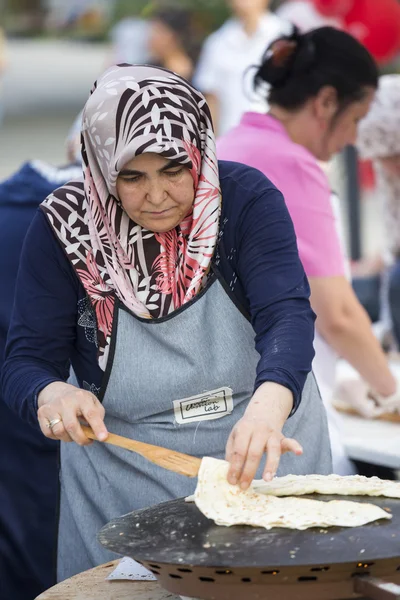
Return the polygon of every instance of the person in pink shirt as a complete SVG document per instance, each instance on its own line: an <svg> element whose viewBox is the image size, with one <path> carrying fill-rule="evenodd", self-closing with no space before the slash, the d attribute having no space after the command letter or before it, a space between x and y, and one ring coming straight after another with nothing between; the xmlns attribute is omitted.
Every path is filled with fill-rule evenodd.
<svg viewBox="0 0 400 600"><path fill-rule="evenodd" d="M336 356L340 355L356 369L380 403L397 395L397 386L381 347L373 334L368 316L357 299L346 276L345 261L331 199L331 191L327 178L317 161L327 161L346 146L355 142L358 122L367 114L378 84L378 70L368 51L349 34L331 27L322 27L303 34L295 29L292 35L273 42L267 50L255 76L255 87L269 84L268 101L270 108L268 114L245 113L239 125L217 141L218 158L244 163L262 171L283 194L295 228L300 256L311 286L311 303L316 315L316 356L313 366L331 421L331 437L335 472L350 473L353 467L345 457L340 436L334 426L331 399L335 378Z"/></svg>

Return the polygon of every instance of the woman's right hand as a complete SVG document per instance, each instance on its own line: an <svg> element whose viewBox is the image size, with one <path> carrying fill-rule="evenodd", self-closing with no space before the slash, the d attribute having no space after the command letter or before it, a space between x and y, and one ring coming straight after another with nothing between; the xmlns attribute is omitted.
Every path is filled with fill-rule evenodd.
<svg viewBox="0 0 400 600"><path fill-rule="evenodd" d="M87 445L93 442L84 434L79 421L84 420L92 429L99 441L105 441L108 435L104 421L105 409L97 398L90 392L63 382L54 382L46 386L38 395L38 418L41 429L44 435L51 439L67 442L73 441L80 445ZM57 419L61 420L50 429L49 423Z"/></svg>

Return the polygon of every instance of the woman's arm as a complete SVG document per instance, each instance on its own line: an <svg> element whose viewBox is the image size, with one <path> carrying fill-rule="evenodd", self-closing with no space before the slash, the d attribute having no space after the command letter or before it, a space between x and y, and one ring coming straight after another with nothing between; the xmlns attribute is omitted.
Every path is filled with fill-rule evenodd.
<svg viewBox="0 0 400 600"><path fill-rule="evenodd" d="M231 465L228 478L231 483L239 483L244 490L251 484L265 450L268 456L263 476L267 481L273 477L278 467L281 453L291 451L300 455L303 448L294 440L285 438L281 431L292 410L298 406L306 377L310 371L313 355L314 316L309 303L309 287L298 254L293 226L281 193L265 181L265 191L248 203L241 212L237 219L232 219L231 225L236 231L235 254L237 258L235 268L256 335L256 347L260 355L255 386L256 390L243 417L235 426L228 441L226 455ZM240 296L238 289L234 290L235 295ZM248 188L242 195L249 195ZM242 184L247 185L242 177Z"/></svg>
<svg viewBox="0 0 400 600"><path fill-rule="evenodd" d="M260 355L255 388L267 381L278 383L291 390L293 397L293 408L297 408L306 378L311 369L314 352L313 344L315 316L309 302L310 289L298 253L294 228L281 193L271 186L268 190L249 204L243 212L237 228L237 273L245 293L247 305L255 333L256 348Z"/></svg>
<svg viewBox="0 0 400 600"><path fill-rule="evenodd" d="M37 396L42 389L53 382L66 381L69 375L70 362L76 338L77 304L79 297L79 283L55 238L43 213L39 210L35 216L26 237L22 251L18 276L13 314L11 320L2 375L3 396L8 405L24 419L37 427Z"/></svg>
<svg viewBox="0 0 400 600"><path fill-rule="evenodd" d="M233 429L227 443L226 452L226 458L231 464L228 476L229 481L233 486L239 482L242 489L247 489L253 480L263 454L267 451L267 459L263 474L263 478L268 482L274 477L279 465L281 454L290 451L298 455L302 454L302 447L296 440L285 437L282 433L283 427L291 411L293 403L293 396L289 389L281 385L271 382L264 382L256 391L243 417Z"/></svg>
<svg viewBox="0 0 400 600"><path fill-rule="evenodd" d="M337 277L316 277L310 278L311 294L311 304L317 316L316 327L326 341L335 349L338 354L349 362L360 374L365 381L371 386L372 390L383 396L388 396L394 394L397 386L396 381L390 370L384 353L378 341L372 332L370 320L366 312L358 300L350 284L345 277L339 276Z"/></svg>

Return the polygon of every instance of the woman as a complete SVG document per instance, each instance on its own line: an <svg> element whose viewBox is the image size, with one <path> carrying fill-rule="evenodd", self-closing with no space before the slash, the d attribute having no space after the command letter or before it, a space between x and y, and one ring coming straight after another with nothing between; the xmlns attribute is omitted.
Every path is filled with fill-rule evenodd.
<svg viewBox="0 0 400 600"><path fill-rule="evenodd" d="M380 78L379 89L372 107L367 116L360 124L358 133L357 146L362 158L372 160L376 178L376 192L382 204L382 210L384 230L383 263L385 268L385 273L383 277L382 306L381 311L386 322L392 327L397 345L400 348L400 170L400 75L385 75Z"/></svg>
<svg viewBox="0 0 400 600"><path fill-rule="evenodd" d="M41 207L28 234L20 268L14 312L3 373L4 398L23 416L39 426L47 437L77 444L61 444L61 497L57 575L61 579L109 559L112 555L97 544L96 533L107 521L118 515L193 492L194 481L161 469L138 456L106 444L90 445L79 424L80 417L89 423L100 441L105 441L108 431L198 456L224 457L225 444L230 467L229 481L248 488L266 448L268 458L263 473L267 480L277 473L327 473L332 470L325 412L312 376L305 382L313 356L313 316L308 299L308 285L298 256L294 232L282 196L261 173L239 164L217 163L209 110L203 96L178 76L159 68L126 65L109 69L97 83L84 109L82 139L84 182L72 182L57 190ZM66 382L72 364L76 386Z"/></svg>
<svg viewBox="0 0 400 600"><path fill-rule="evenodd" d="M199 34L195 31L192 11L174 6L165 6L154 11L151 19L149 35L149 52L152 64L165 68L174 72L190 81L198 58L200 46Z"/></svg>
<svg viewBox="0 0 400 600"><path fill-rule="evenodd" d="M275 41L267 51L255 77L255 85L270 84L268 99L270 109L268 114L245 113L239 126L218 141L218 155L222 159L239 161L259 169L282 191L295 228L300 256L311 286L311 304L317 316L316 357L313 366L320 389L331 417L331 429L334 471L341 474L350 474L353 468L345 456L339 433L333 424L334 414L330 406L335 377L336 356L340 355L356 369L378 396L391 397L396 391L396 382L389 369L386 358L372 332L370 321L357 299L345 274L345 264L331 203L331 191L327 179L318 162L328 160L347 145L355 142L358 122L367 114L378 84L378 70L372 58L364 47L348 34L330 27L324 27L302 34L295 30L291 36Z"/></svg>

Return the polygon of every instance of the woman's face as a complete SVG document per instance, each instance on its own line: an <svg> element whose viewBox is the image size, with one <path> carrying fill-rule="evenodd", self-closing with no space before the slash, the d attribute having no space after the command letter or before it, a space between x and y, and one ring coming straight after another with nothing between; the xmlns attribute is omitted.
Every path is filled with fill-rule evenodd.
<svg viewBox="0 0 400 600"><path fill-rule="evenodd" d="M316 150L315 154L318 159L322 161L327 161L331 159L333 155L341 151L348 145L355 145L357 134L357 129L359 121L365 117L369 110L376 91L374 88L368 88L365 97L359 101L353 102L348 106L337 116L335 116L338 106L336 102L331 105L331 115L327 109L326 118L322 117L321 124L322 134L319 140L316 144Z"/></svg>
<svg viewBox="0 0 400 600"><path fill-rule="evenodd" d="M148 230L159 233L171 230L181 223L192 209L195 193L193 179L188 168L154 153L145 153L129 161L120 171L117 182L117 193L124 209L128 215L135 223Z"/></svg>
<svg viewBox="0 0 400 600"><path fill-rule="evenodd" d="M270 0L228 0L228 5L236 16L244 18L250 16L254 14L258 15L259 13L267 10L270 4Z"/></svg>
<svg viewBox="0 0 400 600"><path fill-rule="evenodd" d="M176 35L169 27L160 21L154 20L151 24L150 32L148 42L149 52L154 59L161 60L165 57L178 46L178 43Z"/></svg>

